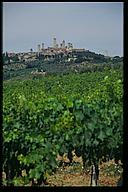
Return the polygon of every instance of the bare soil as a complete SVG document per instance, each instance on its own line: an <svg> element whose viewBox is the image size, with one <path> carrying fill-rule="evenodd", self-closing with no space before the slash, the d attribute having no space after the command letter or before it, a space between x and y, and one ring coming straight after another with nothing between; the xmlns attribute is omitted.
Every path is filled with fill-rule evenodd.
<svg viewBox="0 0 128 192"><path fill-rule="evenodd" d="M90 186L91 174L91 168L89 167L87 167L86 171L83 170L82 165L82 159L75 156L73 159L74 161L73 166L64 166L60 167L56 173L48 178L48 185L51 186ZM102 162L99 167L100 171L99 177L98 186L117 186L117 182L119 179L122 171L121 164L120 162L119 165L116 165L114 161L114 160L110 160L112 161L104 162L105 163ZM68 160L65 156L63 159L65 163L67 162L68 164ZM58 158L59 160L59 157Z"/></svg>

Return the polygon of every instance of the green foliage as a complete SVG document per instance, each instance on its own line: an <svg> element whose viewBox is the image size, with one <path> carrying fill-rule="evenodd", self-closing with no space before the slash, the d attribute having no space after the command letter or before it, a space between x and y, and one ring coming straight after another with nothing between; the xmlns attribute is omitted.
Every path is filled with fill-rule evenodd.
<svg viewBox="0 0 128 192"><path fill-rule="evenodd" d="M57 159L58 154L62 155L67 153L71 161L70 153L75 149L76 156L82 156L84 165L87 159L90 163L99 161L103 156L111 158L121 159L121 149L123 142L122 117L123 112L122 101L123 90L122 89L122 76L119 70L110 70L108 71L83 74L73 74L62 76L51 76L33 80L32 79L19 81L4 82L3 91L3 170L7 176L7 186L11 183L16 184L22 177L21 170L26 170L25 181L33 180L40 184L40 180L45 181L47 177L55 172L58 164Z"/></svg>

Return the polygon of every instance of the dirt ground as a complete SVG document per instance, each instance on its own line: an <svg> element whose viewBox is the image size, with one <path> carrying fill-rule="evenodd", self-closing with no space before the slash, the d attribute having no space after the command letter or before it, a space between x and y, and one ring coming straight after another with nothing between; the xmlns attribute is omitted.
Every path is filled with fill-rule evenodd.
<svg viewBox="0 0 128 192"><path fill-rule="evenodd" d="M57 174L53 176L51 176L48 180L49 186L90 186L90 175L78 173L74 174ZM98 181L98 186L117 186L117 182L119 178L120 177L108 177L100 176L99 183Z"/></svg>
<svg viewBox="0 0 128 192"><path fill-rule="evenodd" d="M77 157L74 157L73 160L73 166L64 166L60 167L56 173L48 178L48 185L51 186L90 186L91 174L90 167L88 167L86 171L83 171L82 164L82 159ZM119 179L122 171L121 164L121 163L118 165L115 164L114 160L110 160L112 161L105 162L100 164L99 169L100 170L99 175L98 186L117 186L117 182ZM67 158L65 157L63 158L64 162L68 162Z"/></svg>

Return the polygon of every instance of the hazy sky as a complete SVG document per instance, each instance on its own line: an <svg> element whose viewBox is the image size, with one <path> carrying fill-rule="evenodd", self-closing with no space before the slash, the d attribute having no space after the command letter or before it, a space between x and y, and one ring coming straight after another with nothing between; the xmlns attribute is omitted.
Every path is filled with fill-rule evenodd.
<svg viewBox="0 0 128 192"><path fill-rule="evenodd" d="M67 42L65 43L72 42L75 48L83 48L100 53L105 53L107 49L108 55L112 56L116 55L123 56L123 2L115 2L111 3L107 2L99 2L69 3L50 3L38 2L40 3L32 2L28 3L18 2L4 2L3 5L3 51L16 52L29 51L31 47L35 52L37 49L37 44L45 43L45 47L52 46L52 41L53 37L57 37L57 42L60 44L63 39Z"/></svg>

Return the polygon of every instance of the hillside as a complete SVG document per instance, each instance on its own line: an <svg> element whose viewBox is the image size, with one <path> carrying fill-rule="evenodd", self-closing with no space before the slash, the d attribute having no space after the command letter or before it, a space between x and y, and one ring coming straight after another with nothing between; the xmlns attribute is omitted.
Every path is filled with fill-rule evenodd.
<svg viewBox="0 0 128 192"><path fill-rule="evenodd" d="M66 74L70 72L76 73L79 72L81 73L86 72L101 71L107 68L114 68L116 69L121 67L122 69L123 63L123 58L118 56L112 57L107 57L103 55L94 53L89 51L79 52L72 51L72 53L65 55L61 57L57 56L54 58L44 58L40 55L34 60L30 61L28 60L24 61L24 60L19 61L18 57L14 56L10 57L6 54L3 54L3 78L4 80L9 79L16 77L24 77L27 75L35 74L37 76L38 73L41 74L41 72L46 72L46 74Z"/></svg>

